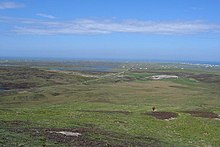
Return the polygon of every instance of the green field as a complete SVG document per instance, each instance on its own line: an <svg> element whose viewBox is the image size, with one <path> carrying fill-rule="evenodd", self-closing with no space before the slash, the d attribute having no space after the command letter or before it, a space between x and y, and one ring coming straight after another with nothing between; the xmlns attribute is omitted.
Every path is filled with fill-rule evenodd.
<svg viewBox="0 0 220 147"><path fill-rule="evenodd" d="M83 61L71 62L33 61L29 62L19 61L13 61L5 63L1 62L0 71L0 146L187 146L220 146L220 68L216 66L214 67L208 67L200 65L195 65L167 63L146 63L92 62ZM156 80L151 78L155 75L174 75L179 77ZM57 133L61 131L80 133L80 136L70 136ZM171 113L175 114L176 116L165 118ZM152 112L152 107L156 107L156 112ZM157 113L159 117L155 117Z"/></svg>

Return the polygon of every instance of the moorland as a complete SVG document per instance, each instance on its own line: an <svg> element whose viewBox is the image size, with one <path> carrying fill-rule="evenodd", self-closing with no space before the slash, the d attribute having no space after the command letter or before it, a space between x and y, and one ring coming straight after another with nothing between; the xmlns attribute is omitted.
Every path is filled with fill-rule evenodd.
<svg viewBox="0 0 220 147"><path fill-rule="evenodd" d="M0 67L0 146L188 146L220 146L220 66L198 64L178 63L125 62L95 61L63 61L1 60ZM151 110L154 106L155 110Z"/></svg>

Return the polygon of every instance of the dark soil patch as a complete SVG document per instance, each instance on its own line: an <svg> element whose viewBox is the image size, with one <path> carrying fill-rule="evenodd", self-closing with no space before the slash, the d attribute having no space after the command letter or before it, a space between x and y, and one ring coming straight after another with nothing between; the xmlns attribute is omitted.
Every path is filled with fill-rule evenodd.
<svg viewBox="0 0 220 147"><path fill-rule="evenodd" d="M174 88L187 89L189 87L180 86L176 86L172 85L168 87Z"/></svg>
<svg viewBox="0 0 220 147"><path fill-rule="evenodd" d="M51 129L53 128L48 129L40 128L10 128L9 130L13 132L19 133L23 133L30 134L37 139L38 137L42 137L43 136L46 140L50 140L51 141L56 142L56 144L64 144L68 146L86 147L89 146L99 147L108 146L113 146L106 142L101 141L97 140L92 140L86 137L86 134L92 131L92 130L84 128L73 129L57 128ZM70 136L58 133L56 133L61 131L72 132L76 133L80 133L83 135L76 137L78 136ZM95 131L94 129L93 131Z"/></svg>
<svg viewBox="0 0 220 147"><path fill-rule="evenodd" d="M61 94L59 93L55 92L50 94L53 96L59 96Z"/></svg>
<svg viewBox="0 0 220 147"><path fill-rule="evenodd" d="M61 134L56 133L56 132L63 131L71 132L75 132L83 134L85 134L91 131L91 130L84 128L80 128L78 129L46 129L42 131L45 136L48 140L50 140L54 141L58 143L64 143L69 145L70 146L94 146L98 147L105 146L111 146L111 145L105 142L99 141L94 141L85 137L84 135L76 137L77 136L69 136Z"/></svg>
<svg viewBox="0 0 220 147"><path fill-rule="evenodd" d="M152 116L158 119L164 119L162 120L167 119L175 118L179 115L177 113L171 112L146 112L148 113L144 113L144 114Z"/></svg>
<svg viewBox="0 0 220 147"><path fill-rule="evenodd" d="M146 147L150 146L154 146L169 145L167 144L169 143L158 140L158 139L146 136L134 136L130 134L114 132L108 131L94 127L78 128L43 128L23 127L25 122L21 121L0 121L1 125L3 128L15 133L20 134L29 134L35 138L37 139L41 139L42 141L42 137L46 140L55 142L57 145L62 144L68 146L81 146L85 147L89 146L93 147L114 146L118 147L119 146L146 146ZM79 133L82 135L78 136L70 136L58 133L58 132L62 132L61 131L77 133ZM100 138L104 138L101 141Z"/></svg>
<svg viewBox="0 0 220 147"><path fill-rule="evenodd" d="M212 112L198 111L184 111L182 112L187 113L195 117L211 118L220 118L220 116L217 114Z"/></svg>
<svg viewBox="0 0 220 147"><path fill-rule="evenodd" d="M159 146L163 143L164 144L168 144L154 138L149 137L137 136L132 136L128 134L124 134L120 133L112 132L107 131L96 128L79 128L77 129L48 129L44 130L44 134L45 134L47 139L58 142L59 143L66 143L71 146L89 146L93 147L110 146L118 147L133 146L147 146L145 147L152 146ZM98 140L92 140L86 137L87 134L92 134L90 133L106 137L106 142ZM82 134L82 136L75 137L62 135L63 134L52 133L55 132L60 132L58 131L77 132ZM116 141L120 138L124 138L124 142L122 139L121 141L116 143L115 141ZM112 145L112 141L114 142ZM144 139L144 143L143 141Z"/></svg>
<svg viewBox="0 0 220 147"><path fill-rule="evenodd" d="M123 114L128 115L132 113L133 112L125 111L114 111L100 110L77 110L81 112L86 112L99 113L113 114Z"/></svg>

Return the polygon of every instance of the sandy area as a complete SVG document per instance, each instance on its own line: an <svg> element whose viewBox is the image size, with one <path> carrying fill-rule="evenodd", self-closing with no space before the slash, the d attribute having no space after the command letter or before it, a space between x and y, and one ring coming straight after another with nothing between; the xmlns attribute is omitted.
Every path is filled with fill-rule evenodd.
<svg viewBox="0 0 220 147"><path fill-rule="evenodd" d="M153 75L155 76L151 76L150 78L156 80L164 79L173 78L178 78L178 76L172 75Z"/></svg>

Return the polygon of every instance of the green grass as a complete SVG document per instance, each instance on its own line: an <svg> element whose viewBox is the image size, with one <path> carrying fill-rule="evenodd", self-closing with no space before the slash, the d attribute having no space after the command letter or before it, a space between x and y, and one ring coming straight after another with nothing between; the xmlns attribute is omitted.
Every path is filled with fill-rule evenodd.
<svg viewBox="0 0 220 147"><path fill-rule="evenodd" d="M24 89L15 89L0 93L0 121L3 122L0 128L0 145L13 146L53 146L68 145L65 143L58 143L49 139L43 134L36 136L30 130L34 128L38 128L42 129L49 128L54 128L65 129L70 128L74 129L81 128L95 129L97 131L89 131L82 135L89 140L100 141L113 145L140 146L148 145L155 146L219 146L220 142L220 120L207 118L194 117L188 114L181 112L187 110L198 110L214 112L220 114L220 91L218 83L199 81L192 78L182 77L175 79L168 79L155 81L145 78L161 72L160 70L152 72L143 71L143 72L126 71L124 75L130 77L130 81L126 81L122 78L119 82L115 82L119 77L113 75L109 77L97 79L75 75L53 72L54 76L48 79L44 77L52 73L44 72L42 78L38 76L42 71L28 69L28 73L32 78L23 79L25 82L36 83L37 86ZM176 112L179 116L176 119L168 121L159 119L143 114L150 111L154 105L158 111ZM4 74L1 80L5 82L20 82L19 79L14 81ZM15 125L11 122L22 121L26 125ZM186 71L197 75L200 72L191 70ZM17 74L16 69L11 74L16 77L21 77ZM14 128L22 130L21 132L13 131ZM5 74L5 68L0 71ZM26 73L19 68L19 72ZM173 72L180 72L174 70Z"/></svg>

